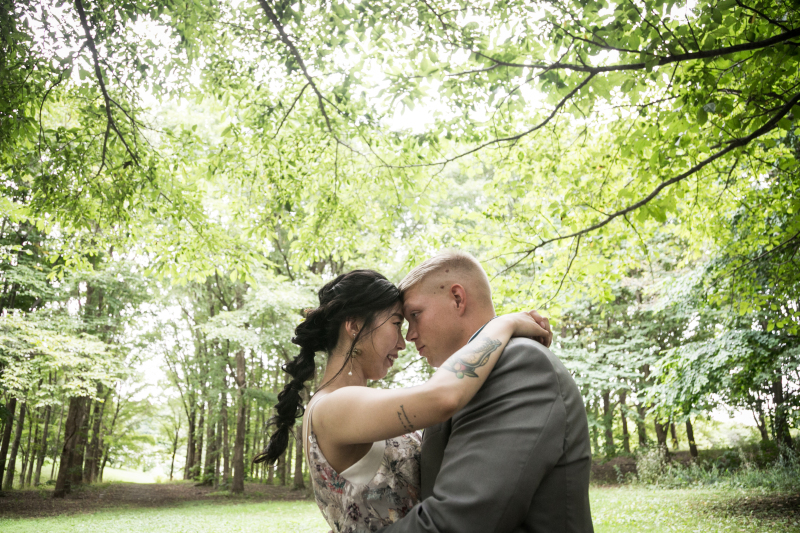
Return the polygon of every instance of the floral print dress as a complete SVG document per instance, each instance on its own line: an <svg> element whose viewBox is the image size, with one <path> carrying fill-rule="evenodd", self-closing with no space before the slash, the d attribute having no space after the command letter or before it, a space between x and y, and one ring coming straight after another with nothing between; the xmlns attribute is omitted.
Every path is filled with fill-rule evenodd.
<svg viewBox="0 0 800 533"><path fill-rule="evenodd" d="M344 477L352 467L339 474L330 465L320 450L310 422L311 412L308 421L307 456L310 467L310 475L317 504L334 533L351 533L374 532L404 517L420 499L420 436L417 432L386 440L385 443L374 443L372 452L380 453L380 448L384 447L379 465L373 477L363 476L347 476L351 479L358 478L364 482L353 482Z"/></svg>

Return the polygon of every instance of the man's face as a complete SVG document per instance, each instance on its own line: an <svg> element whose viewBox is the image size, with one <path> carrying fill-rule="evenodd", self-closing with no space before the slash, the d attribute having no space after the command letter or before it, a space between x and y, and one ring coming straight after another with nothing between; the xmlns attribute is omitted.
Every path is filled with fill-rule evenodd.
<svg viewBox="0 0 800 533"><path fill-rule="evenodd" d="M418 351L428 362L432 367L438 367L446 361L451 355L461 347L461 339L458 316L454 311L454 307L446 287L436 287L437 291L426 287L424 281L404 292L403 313L409 325L406 340L414 343Z"/></svg>

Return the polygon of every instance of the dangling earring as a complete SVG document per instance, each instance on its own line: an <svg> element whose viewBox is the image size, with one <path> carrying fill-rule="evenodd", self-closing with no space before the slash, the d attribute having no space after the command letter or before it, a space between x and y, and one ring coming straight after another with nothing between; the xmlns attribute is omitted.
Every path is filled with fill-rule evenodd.
<svg viewBox="0 0 800 533"><path fill-rule="evenodd" d="M356 356L360 355L361 351L361 350L355 347L353 347L350 351L350 358L349 356L350 364L350 370L348 373L348 375L352 376L353 364L353 357ZM356 334L354 332L353 337L355 338Z"/></svg>

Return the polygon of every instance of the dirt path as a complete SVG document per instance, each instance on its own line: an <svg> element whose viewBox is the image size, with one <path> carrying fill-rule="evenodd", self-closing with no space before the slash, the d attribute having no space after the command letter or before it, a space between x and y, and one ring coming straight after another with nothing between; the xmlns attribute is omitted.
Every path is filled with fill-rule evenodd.
<svg viewBox="0 0 800 533"><path fill-rule="evenodd" d="M7 518L39 517L92 512L112 507L147 508L172 506L191 501L212 501L216 504L229 504L277 500L304 500L309 498L307 491L293 491L286 487L269 486L256 483L247 483L244 496L232 496L225 492L216 492L210 487L198 487L188 483L139 484L129 483L107 483L82 488L73 492L62 499L52 499L52 489L13 491L6 491L0 499L0 517Z"/></svg>

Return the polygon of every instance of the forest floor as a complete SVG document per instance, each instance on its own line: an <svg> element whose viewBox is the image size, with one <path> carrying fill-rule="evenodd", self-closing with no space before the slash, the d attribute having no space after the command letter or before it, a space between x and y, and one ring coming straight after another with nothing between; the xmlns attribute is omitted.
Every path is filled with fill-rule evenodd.
<svg viewBox="0 0 800 533"><path fill-rule="evenodd" d="M328 529L308 491L294 491L287 488L248 483L244 495L232 495L226 491L215 491L209 487L197 487L187 482L153 484L107 483L81 488L63 499L53 500L50 489L13 491L0 498L0 533L69 533L132 532L197 533L225 531L229 533L271 533L302 532L327 533ZM595 531L599 533L639 533L644 532L703 533L800 533L800 496L751 490L698 488L694 489L656 489L637 486L602 486L592 485L590 495Z"/></svg>
<svg viewBox="0 0 800 533"><path fill-rule="evenodd" d="M9 518L13 517L20 518L54 516L75 513L90 513L109 508L146 508L175 506L189 502L211 502L215 505L240 502L285 501L306 500L310 497L308 491L292 490L287 487L274 486L257 483L246 483L245 494L240 497L232 497L228 491L214 489L208 486L197 486L189 482L146 484L113 482L95 484L77 489L61 499L53 499L51 487L28 490L5 491L0 499L0 517Z"/></svg>

